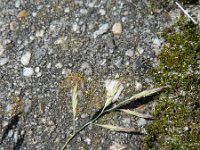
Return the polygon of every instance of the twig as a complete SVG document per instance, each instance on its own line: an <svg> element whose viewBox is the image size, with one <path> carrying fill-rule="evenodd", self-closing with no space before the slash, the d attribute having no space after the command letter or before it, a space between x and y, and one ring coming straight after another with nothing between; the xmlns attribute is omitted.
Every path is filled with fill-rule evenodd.
<svg viewBox="0 0 200 150"><path fill-rule="evenodd" d="M183 7L177 2L175 2L178 7L182 10L187 17L191 19L194 24L198 24L197 21L194 20Z"/></svg>

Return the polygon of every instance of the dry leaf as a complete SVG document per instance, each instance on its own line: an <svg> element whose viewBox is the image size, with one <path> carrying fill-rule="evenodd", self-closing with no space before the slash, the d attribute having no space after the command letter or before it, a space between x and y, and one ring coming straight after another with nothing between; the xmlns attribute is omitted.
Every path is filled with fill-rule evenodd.
<svg viewBox="0 0 200 150"><path fill-rule="evenodd" d="M142 118L148 119L152 119L154 117L148 114L142 114L138 112L124 109L119 109L119 110L128 114L136 116Z"/></svg>
<svg viewBox="0 0 200 150"><path fill-rule="evenodd" d="M25 17L29 16L29 13L25 10L23 10L19 12L17 16L19 18Z"/></svg>
<svg viewBox="0 0 200 150"><path fill-rule="evenodd" d="M107 125L95 124L96 125L110 130L120 132L128 132L126 133L136 132L135 128L127 128L116 126L111 125Z"/></svg>

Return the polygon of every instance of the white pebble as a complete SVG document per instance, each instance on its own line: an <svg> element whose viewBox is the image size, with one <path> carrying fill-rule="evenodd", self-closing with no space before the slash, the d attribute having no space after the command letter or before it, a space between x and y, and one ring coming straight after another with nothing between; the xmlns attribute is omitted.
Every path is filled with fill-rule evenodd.
<svg viewBox="0 0 200 150"><path fill-rule="evenodd" d="M94 38L96 38L98 36L103 34L108 31L109 27L109 24L107 23L102 25L101 25L99 29L98 30L94 32Z"/></svg>
<svg viewBox="0 0 200 150"><path fill-rule="evenodd" d="M63 69L61 74L64 75L68 74L67 73L67 71L65 67L64 69Z"/></svg>
<svg viewBox="0 0 200 150"><path fill-rule="evenodd" d="M74 23L72 26L72 30L77 33L79 32L79 28L80 28L77 23Z"/></svg>
<svg viewBox="0 0 200 150"><path fill-rule="evenodd" d="M139 54L143 54L144 50L143 48L139 47L138 46L137 50Z"/></svg>
<svg viewBox="0 0 200 150"><path fill-rule="evenodd" d="M28 113L30 111L32 103L31 100L26 99L24 104L24 108L23 109L25 113Z"/></svg>
<svg viewBox="0 0 200 150"><path fill-rule="evenodd" d="M20 0L16 0L15 3L15 7L18 8L20 7L21 1Z"/></svg>
<svg viewBox="0 0 200 150"><path fill-rule="evenodd" d="M43 37L45 32L44 30L38 30L40 31L36 31L36 37Z"/></svg>
<svg viewBox="0 0 200 150"><path fill-rule="evenodd" d="M37 74L40 70L40 68L38 67L37 68L36 66L35 71Z"/></svg>
<svg viewBox="0 0 200 150"><path fill-rule="evenodd" d="M32 12L32 16L35 17L37 16L37 12Z"/></svg>
<svg viewBox="0 0 200 150"><path fill-rule="evenodd" d="M87 9L81 9L80 12L82 14L87 14L88 13Z"/></svg>
<svg viewBox="0 0 200 150"><path fill-rule="evenodd" d="M6 111L9 112L13 109L14 106L10 104L8 104L6 108Z"/></svg>
<svg viewBox="0 0 200 150"><path fill-rule="evenodd" d="M23 75L27 77L31 77L34 73L34 72L33 68L29 68L25 67L23 70Z"/></svg>
<svg viewBox="0 0 200 150"><path fill-rule="evenodd" d="M47 65L47 69L48 67L50 70L51 66L51 63L48 63Z"/></svg>
<svg viewBox="0 0 200 150"><path fill-rule="evenodd" d="M0 56L3 54L4 50L3 44L2 46L0 43Z"/></svg>
<svg viewBox="0 0 200 150"><path fill-rule="evenodd" d="M93 8L95 4L95 2L92 2L87 5L92 8Z"/></svg>
<svg viewBox="0 0 200 150"><path fill-rule="evenodd" d="M128 57L133 57L134 53L132 50L127 50L125 53L125 55L130 56Z"/></svg>
<svg viewBox="0 0 200 150"><path fill-rule="evenodd" d="M25 66L29 64L31 57L31 53L29 51L27 52L23 55L22 55L21 59L21 63Z"/></svg>
<svg viewBox="0 0 200 150"><path fill-rule="evenodd" d="M141 127L145 125L146 125L147 121L143 118L139 118L137 121L137 125L140 127Z"/></svg>
<svg viewBox="0 0 200 150"><path fill-rule="evenodd" d="M54 66L59 69L63 67L62 63L58 63Z"/></svg>
<svg viewBox="0 0 200 150"><path fill-rule="evenodd" d="M140 91L142 88L142 84L141 83L136 81L135 85L135 89L136 91Z"/></svg>
<svg viewBox="0 0 200 150"><path fill-rule="evenodd" d="M89 146L91 143L91 139L87 138L84 140Z"/></svg>
<svg viewBox="0 0 200 150"><path fill-rule="evenodd" d="M7 121L3 121L2 123L2 127L6 127L9 123Z"/></svg>
<svg viewBox="0 0 200 150"><path fill-rule="evenodd" d="M154 46L156 47L160 47L161 45L161 41L157 38L156 37L153 41Z"/></svg>
<svg viewBox="0 0 200 150"><path fill-rule="evenodd" d="M2 66L8 63L9 59L7 58L0 58L0 66Z"/></svg>
<svg viewBox="0 0 200 150"><path fill-rule="evenodd" d="M106 14L106 11L104 9L100 9L99 12L101 16L102 14L102 16Z"/></svg>
<svg viewBox="0 0 200 150"><path fill-rule="evenodd" d="M9 130L8 135L7 135L10 139L12 137L14 133L13 130Z"/></svg>
<svg viewBox="0 0 200 150"><path fill-rule="evenodd" d="M39 71L36 76L39 77L43 76L42 75L41 71L40 73Z"/></svg>
<svg viewBox="0 0 200 150"><path fill-rule="evenodd" d="M118 22L114 24L112 28L112 31L114 35L120 35L122 32L122 24L119 22Z"/></svg>
<svg viewBox="0 0 200 150"><path fill-rule="evenodd" d="M70 9L69 8L65 8L64 12L67 13L71 12L70 11Z"/></svg>

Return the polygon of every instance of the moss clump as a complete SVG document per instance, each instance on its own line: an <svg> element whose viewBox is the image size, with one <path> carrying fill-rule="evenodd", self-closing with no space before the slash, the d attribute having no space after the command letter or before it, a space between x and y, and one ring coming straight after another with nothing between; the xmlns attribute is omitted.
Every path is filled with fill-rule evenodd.
<svg viewBox="0 0 200 150"><path fill-rule="evenodd" d="M197 26L187 21L182 17L177 23L168 29L164 32L163 36L167 41L158 57L160 61L160 65L156 68L152 70L151 76L152 76L156 84L160 86L165 85L171 85L171 88L169 90L157 97L158 101L155 108L155 119L152 123L147 126L147 135L145 138L145 144L147 149L178 149L176 150L184 149L182 150L191 149L198 149L200 146L200 93L200 83L199 66L197 58L200 52L200 36L197 31L198 31Z"/></svg>

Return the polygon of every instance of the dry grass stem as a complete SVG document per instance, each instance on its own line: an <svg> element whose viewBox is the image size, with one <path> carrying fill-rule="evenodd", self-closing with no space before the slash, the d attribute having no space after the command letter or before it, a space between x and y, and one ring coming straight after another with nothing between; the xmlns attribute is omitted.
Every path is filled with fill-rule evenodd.
<svg viewBox="0 0 200 150"><path fill-rule="evenodd" d="M153 119L153 116L148 114L144 114L134 111L123 109L118 109L121 111L127 113L127 114L136 116L142 118L149 119Z"/></svg>

